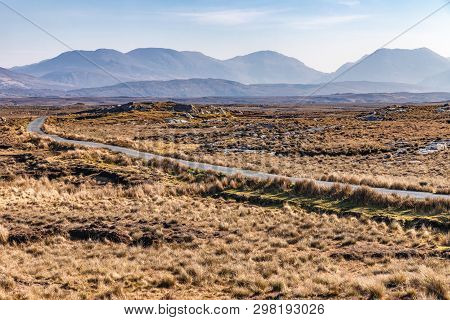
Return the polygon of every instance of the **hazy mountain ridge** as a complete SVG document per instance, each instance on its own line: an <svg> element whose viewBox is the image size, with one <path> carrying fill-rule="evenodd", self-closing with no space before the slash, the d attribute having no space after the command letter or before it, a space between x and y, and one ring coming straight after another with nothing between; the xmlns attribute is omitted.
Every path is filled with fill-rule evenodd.
<svg viewBox="0 0 450 320"><path fill-rule="evenodd" d="M249 83L271 83L275 82L292 83L305 83L317 80L324 74L306 66L298 60L270 51L258 52L226 60L220 60L209 57L199 52L185 51L157 48L143 48L124 53L109 49L99 49L95 51L76 51L66 52L54 58L26 66L12 68L11 70L71 85L78 88L105 86L127 81L184 79L199 78L217 78Z"/></svg>
<svg viewBox="0 0 450 320"><path fill-rule="evenodd" d="M99 49L95 51L72 51L63 53L54 58L37 63L21 67L15 67L11 69L13 71L28 74L33 76L60 82L75 87L87 87L108 85L125 81L137 81L144 71L136 62L119 51L107 49Z"/></svg>
<svg viewBox="0 0 450 320"><path fill-rule="evenodd" d="M233 81L218 79L189 79L187 80L151 81L145 81L124 83L111 86L96 88L89 88L69 91L67 94L73 96L110 97L125 96L134 97L138 96L153 97L171 97L178 98L197 97L220 96L238 97L251 96L257 97L261 96L295 96L332 94L345 92L348 93L356 93L371 92L375 93L408 91L413 92L424 92L423 88L415 85L391 83L355 82L341 82L329 84L328 86L321 88L321 85L289 84L259 84L247 85Z"/></svg>
<svg viewBox="0 0 450 320"><path fill-rule="evenodd" d="M301 83L305 84L314 82L321 78L324 74L307 66L297 59L288 57L273 51L261 51L242 56L238 56L224 61L225 65L229 67L237 77L239 82L250 84L255 83L292 83L296 84ZM254 79L259 79L259 81L255 82Z"/></svg>
<svg viewBox="0 0 450 320"><path fill-rule="evenodd" d="M55 82L50 81L25 74L17 73L4 68L0 68L0 90L12 90L45 89L49 89L51 88L59 90L63 90L68 88L68 87Z"/></svg>
<svg viewBox="0 0 450 320"><path fill-rule="evenodd" d="M443 72L424 79L420 84L421 85L438 89L438 90L450 92L450 69L448 70Z"/></svg>
<svg viewBox="0 0 450 320"><path fill-rule="evenodd" d="M410 50L402 49L381 49L352 63L346 63L333 73L325 74L308 67L296 59L271 51L261 51L221 61L198 52L156 48L141 48L125 53L109 49L99 49L95 51L73 51L63 53L54 58L23 67L15 67L9 70L0 68L0 91L1 96L60 95L85 93L98 96L101 91L108 96L136 96L130 92L130 86L146 95L157 96L191 97L224 95L225 96L293 96L297 95L347 93L414 92L450 91L450 60L441 56L426 48ZM325 83L337 77L336 81L315 92L320 87L319 83ZM185 80L180 82L166 80ZM76 90L69 93L64 92L68 90Z"/></svg>
<svg viewBox="0 0 450 320"><path fill-rule="evenodd" d="M78 88L99 87L113 85L121 82L202 78L210 78L230 80L248 84L271 84L275 83L306 84L326 82L338 76L338 81L396 82L414 84L423 84L425 80L450 69L450 60L437 54L426 48L412 49L381 49L354 62L345 63L335 72L327 74L313 69L298 60L273 51L260 51L224 60L216 59L195 51L181 51L159 48L140 48L124 53L110 49L100 49L93 51L73 51L62 53L56 57L26 66L12 68L11 70Z"/></svg>
<svg viewBox="0 0 450 320"><path fill-rule="evenodd" d="M450 61L427 48L421 48L412 50L404 49L380 49L369 55L364 57L353 63L347 63L342 66L335 72L327 75L320 79L324 82L337 77L339 81L361 81L384 82L393 82L417 84L422 82L426 78L433 76L450 69Z"/></svg>

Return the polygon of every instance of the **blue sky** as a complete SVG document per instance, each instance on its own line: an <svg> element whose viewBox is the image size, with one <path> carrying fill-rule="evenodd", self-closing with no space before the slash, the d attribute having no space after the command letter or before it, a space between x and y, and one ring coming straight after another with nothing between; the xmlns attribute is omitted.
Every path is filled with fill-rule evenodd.
<svg viewBox="0 0 450 320"><path fill-rule="evenodd" d="M355 60L376 49L447 1L441 0L400 0L396 1L378 0L289 0L269 1L201 0L185 1L175 0L157 1L130 0L126 1L108 0L48 1L2 0L75 49L93 50L99 48L110 48L125 52L140 47L159 47L200 51L213 57L223 59L260 50L273 50L296 58L310 66L322 71L333 71L346 62ZM0 4L0 25L2 32L0 50L0 66L7 67L33 63L69 50ZM440 12L390 45L391 48L410 48L427 47L446 57L450 57L450 5Z"/></svg>

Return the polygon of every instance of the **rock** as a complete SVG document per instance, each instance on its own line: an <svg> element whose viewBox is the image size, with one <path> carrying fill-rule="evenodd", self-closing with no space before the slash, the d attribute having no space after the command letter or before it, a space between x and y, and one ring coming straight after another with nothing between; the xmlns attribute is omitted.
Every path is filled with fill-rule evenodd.
<svg viewBox="0 0 450 320"><path fill-rule="evenodd" d="M175 124L186 123L189 121L182 119L169 119L166 121L170 124Z"/></svg>
<svg viewBox="0 0 450 320"><path fill-rule="evenodd" d="M378 116L375 112L374 114L372 114L364 116L359 117L360 120L367 121L381 121L383 120L383 116L379 115Z"/></svg>
<svg viewBox="0 0 450 320"><path fill-rule="evenodd" d="M428 154L442 151L447 149L450 144L450 140L444 140L442 141L434 141L430 143L426 146L425 147L418 150L418 153L424 155Z"/></svg>
<svg viewBox="0 0 450 320"><path fill-rule="evenodd" d="M172 110L175 112L189 112L187 113L197 112L197 108L193 105L181 104L176 104L172 106Z"/></svg>
<svg viewBox="0 0 450 320"><path fill-rule="evenodd" d="M2 117L0 117L0 123L6 123L6 118Z"/></svg>
<svg viewBox="0 0 450 320"><path fill-rule="evenodd" d="M440 113L445 112L450 112L450 108L449 104L445 104L445 105L436 109L436 111Z"/></svg>

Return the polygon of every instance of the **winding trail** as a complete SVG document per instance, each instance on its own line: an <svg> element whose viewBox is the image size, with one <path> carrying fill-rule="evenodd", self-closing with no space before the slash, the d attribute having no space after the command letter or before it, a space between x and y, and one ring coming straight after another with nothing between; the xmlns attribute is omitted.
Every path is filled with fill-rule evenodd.
<svg viewBox="0 0 450 320"><path fill-rule="evenodd" d="M309 179L283 176L261 172L230 167L219 166L215 165L178 159L174 158L166 157L150 153L138 151L133 149L94 142L87 141L66 139L55 135L48 134L42 131L42 127L47 117L41 117L30 122L27 129L29 132L37 134L43 137L49 138L57 142L74 144L86 147L107 149L116 152L122 153L128 156L148 160L152 159L161 160L168 159L179 163L193 169L205 170L209 170L222 173L228 175L240 174L247 177L266 179L287 179L293 182L308 180ZM436 194L425 192L379 188L371 188L381 194L395 195L419 199L434 198L439 198L450 199L450 195ZM332 186L335 182L331 182L316 180L312 180L318 185L327 187ZM349 185L354 189L360 187L360 185Z"/></svg>

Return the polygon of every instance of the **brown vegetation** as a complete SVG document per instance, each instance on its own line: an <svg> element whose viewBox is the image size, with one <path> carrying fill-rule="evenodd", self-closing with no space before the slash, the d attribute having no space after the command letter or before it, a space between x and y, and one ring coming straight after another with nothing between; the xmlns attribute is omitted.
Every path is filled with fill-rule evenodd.
<svg viewBox="0 0 450 320"><path fill-rule="evenodd" d="M273 110L241 111L237 107L226 113L205 110L200 113L173 112L170 108L166 109L160 104L145 111L139 110L124 112L97 114L93 116L79 115L50 119L45 127L47 131L74 138L93 140L135 148L160 154L222 165L230 165L278 174L379 187L449 193L450 169L448 161L448 149L428 154L420 154L419 150L434 141L450 140L448 121L450 114L439 112L437 106L388 107L377 111L382 116L380 121L366 121L363 116L368 113L352 111L314 112L294 109L288 112L284 110L274 114Z"/></svg>
<svg viewBox="0 0 450 320"><path fill-rule="evenodd" d="M170 293L173 298L268 298L272 297L295 298L441 298L448 297L448 256L438 248L446 242L446 236L426 228L411 232L398 226L331 215L318 215L287 205L282 208L266 207L207 197L180 194L190 193L191 185L180 182L172 186L162 181L149 184L126 187L111 184L102 186L87 182L78 186L57 181L26 179L22 178L2 186L2 222L10 231L10 244L4 247L0 256L3 265L2 278L8 280L8 286L2 288L4 297L15 298L161 298ZM6 209L7 204L14 204L13 208ZM374 292L378 288L381 294Z"/></svg>
<svg viewBox="0 0 450 320"><path fill-rule="evenodd" d="M366 191L351 191L345 188L322 189L311 183L290 184L285 181L258 181L189 170L172 162L145 162L102 150L80 149L27 135L24 128L29 119L11 117L0 130L0 198L0 299L220 299L449 299L450 271L448 233L428 227L406 228L394 221L380 222L365 217L341 216L327 212L315 213L290 201L268 204L226 197L225 192L246 191L255 195L288 193L295 197L302 195L351 199L366 204L381 200Z"/></svg>

